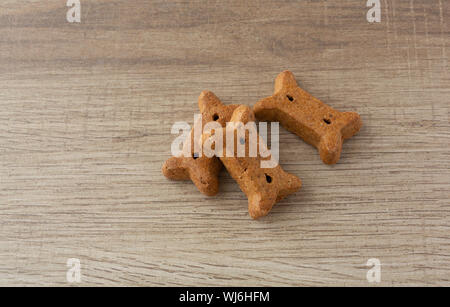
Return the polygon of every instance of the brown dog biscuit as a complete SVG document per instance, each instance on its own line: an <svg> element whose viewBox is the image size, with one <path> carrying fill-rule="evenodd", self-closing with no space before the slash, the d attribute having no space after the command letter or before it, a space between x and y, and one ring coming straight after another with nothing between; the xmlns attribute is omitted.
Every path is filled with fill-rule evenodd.
<svg viewBox="0 0 450 307"><path fill-rule="evenodd" d="M299 87L293 75L290 71L285 71L278 75L275 82L275 92L273 96L263 99L256 104L253 109L257 118L262 121L278 121L288 130L294 133L308 143L319 149L320 156L324 163L329 164L334 164L338 162L342 150L343 140L351 137L359 131L362 126L362 121L359 115L354 112L340 112L332 108Z"/></svg>
<svg viewBox="0 0 450 307"><path fill-rule="evenodd" d="M271 160L272 158L264 142L260 137L256 130L255 125L253 142L256 142L256 147L259 147L259 152L255 151L254 157L249 156L250 148L250 139L251 133L246 129L244 134L238 139L237 127L232 125L227 125L227 127L213 133L203 135L203 145L208 141L210 144L215 143L210 141L215 135L221 133L224 146L223 154L220 158L229 173L237 182L242 190L246 195L248 199L248 208L250 216L255 219L259 218L268 214L276 202L293 193L301 188L301 180L297 177L284 171L276 162L276 167L270 168L261 168L261 162L265 160ZM231 123L240 123L245 124L254 122L255 118L251 109L246 106L240 106L234 112L231 119ZM226 149L227 135L234 135L231 150L231 155ZM245 145L245 155L242 157L238 157L237 148L238 141L241 145ZM264 159L260 153L262 152L266 153Z"/></svg>
<svg viewBox="0 0 450 307"><path fill-rule="evenodd" d="M163 174L168 178L174 180L190 180L195 184L199 191L208 196L212 196L217 194L219 185L218 178L219 173L223 165L218 158L214 157L210 158L196 153L194 144L195 138L193 128L189 134L190 142L185 141L183 147L183 152L191 151L188 157L183 156L179 157L171 157L165 162L162 168ZM207 91L203 91L199 97L198 102L199 107L202 117L202 128L207 122L216 121L223 127L230 119L234 110L239 106L235 105L224 105L214 93Z"/></svg>

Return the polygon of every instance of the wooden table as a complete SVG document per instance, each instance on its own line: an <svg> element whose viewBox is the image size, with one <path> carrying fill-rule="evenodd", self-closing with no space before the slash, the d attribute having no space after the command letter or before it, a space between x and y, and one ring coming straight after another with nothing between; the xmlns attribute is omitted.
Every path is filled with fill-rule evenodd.
<svg viewBox="0 0 450 307"><path fill-rule="evenodd" d="M450 285L450 70L450 1L441 0L381 0L381 23L368 23L366 0L320 1L119 0L81 1L81 23L68 23L66 1L2 0L0 12L0 285L71 285L66 278L68 258L78 258L81 264L81 285L218 286L279 286L338 285L349 286ZM338 110L360 112L365 124L361 132L345 144L341 160L335 167L322 164L315 148L280 128L280 161L283 168L303 179L303 189L276 205L270 215L256 222L248 218L246 197L225 170L221 174L220 193L215 197L205 197L189 182L170 182L161 174L161 165L170 156L171 128L176 121L193 122L198 94L205 89L213 90L225 103L252 105L262 97L271 96L275 76L284 69L292 70L303 88ZM370 257L381 261L381 283L370 284L366 279Z"/></svg>

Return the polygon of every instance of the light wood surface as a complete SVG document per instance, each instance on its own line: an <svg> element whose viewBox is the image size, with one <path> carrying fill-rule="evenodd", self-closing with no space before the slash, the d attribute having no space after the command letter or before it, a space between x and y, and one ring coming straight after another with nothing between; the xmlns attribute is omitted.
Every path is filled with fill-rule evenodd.
<svg viewBox="0 0 450 307"><path fill-rule="evenodd" d="M450 2L445 0L381 0L382 23L367 23L365 0L324 1L208 0L155 1L139 0L81 0L82 18L80 25L66 22L66 1L2 0L0 6L0 285L66 285L67 258L81 259L81 285L216 286L294 286L317 285L370 286L366 279L368 258L378 258L382 264L380 285L450 285L450 76L449 72ZM365 125L358 135L345 143L341 161L336 166L323 165L315 149L281 128L280 161L283 168L304 180L302 190L276 205L268 217L255 222L248 217L246 197L225 170L221 175L220 195L210 198L199 193L191 182L170 182L161 174L160 167L170 155L171 125L178 120L192 123L198 95L205 89L214 91L226 104L251 104L272 94L274 78L284 69L292 70L303 88L340 111L358 111Z"/></svg>

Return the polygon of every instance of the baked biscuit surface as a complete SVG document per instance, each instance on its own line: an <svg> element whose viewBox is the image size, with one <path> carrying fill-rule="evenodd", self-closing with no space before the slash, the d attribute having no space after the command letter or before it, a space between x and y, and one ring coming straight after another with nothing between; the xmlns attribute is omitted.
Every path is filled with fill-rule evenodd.
<svg viewBox="0 0 450 307"><path fill-rule="evenodd" d="M207 157L196 152L194 144L196 135L192 129L189 135L190 141L186 140L183 146L183 152L191 153L185 156L169 158L164 164L162 168L162 172L168 179L175 180L191 180L195 185L199 191L208 196L212 196L218 194L219 184L218 176L223 164L215 157ZM202 128L209 122L214 121L223 126L229 121L233 112L237 107L237 105L224 105L215 94L209 91L203 91L199 97L198 104L202 118ZM201 136L202 131L198 134Z"/></svg>
<svg viewBox="0 0 450 307"><path fill-rule="evenodd" d="M293 74L289 71L285 71L278 75L275 82L275 92L273 96L263 99L256 104L253 109L257 118L262 121L278 121L288 130L296 134L306 142L318 148L320 156L324 163L329 164L334 164L338 162L342 149L343 140L351 137L359 131L362 126L362 122L360 116L354 112L340 112L327 105L299 87Z"/></svg>
<svg viewBox="0 0 450 307"><path fill-rule="evenodd" d="M222 133L223 147L227 148L227 134L236 136L233 140L229 156L224 149L224 156L220 157L227 170L248 198L248 210L251 217L255 219L262 217L268 214L276 203L290 194L295 192L301 188L301 180L297 177L284 171L276 162L276 167L268 168L261 168L261 161L270 161L272 157L266 147L265 143L256 132L256 136L255 141L259 149L256 156L250 156L250 139L251 133L245 129L245 136L238 139L236 131L236 126L230 125L214 133ZM255 121L253 111L248 106L240 106L235 110L231 119L231 123L238 123L247 124ZM240 157L237 152L237 143L245 144L245 156ZM204 142L213 136L208 134L203 136ZM261 152L268 153L268 155L261 156Z"/></svg>

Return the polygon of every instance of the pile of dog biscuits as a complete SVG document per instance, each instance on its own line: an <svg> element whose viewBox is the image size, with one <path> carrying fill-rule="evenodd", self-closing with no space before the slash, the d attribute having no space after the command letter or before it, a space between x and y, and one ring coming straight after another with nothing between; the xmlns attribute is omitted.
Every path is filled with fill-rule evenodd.
<svg viewBox="0 0 450 307"><path fill-rule="evenodd" d="M356 134L362 126L362 120L356 112L340 112L332 108L299 87L291 71L285 71L278 75L275 82L275 90L273 96L260 100L252 109L244 105L225 105L211 92L205 91L201 93L198 101L203 127L209 122L213 121L219 123L222 127L222 131L215 130L214 133L229 133L227 122L245 123L255 122L255 116L259 121L278 122L284 127L318 149L322 161L327 164L336 164L340 157L344 140ZM256 219L267 215L275 204L285 197L301 189L301 180L297 177L284 171L279 164L271 168L261 168L261 162L271 158L260 136L257 136L259 151L255 156L240 156L235 153L218 157L214 156L200 155L195 152L195 135L192 130L183 146L189 151L190 155L169 158L162 167L163 174L168 178L174 180L191 180L202 194L212 196L218 194L219 180L219 173L223 165L239 185L248 198L248 210L251 217ZM241 143L246 145L246 151L249 151L249 134L247 133ZM204 135L200 137L202 145L210 135ZM269 155L260 156L265 150Z"/></svg>

